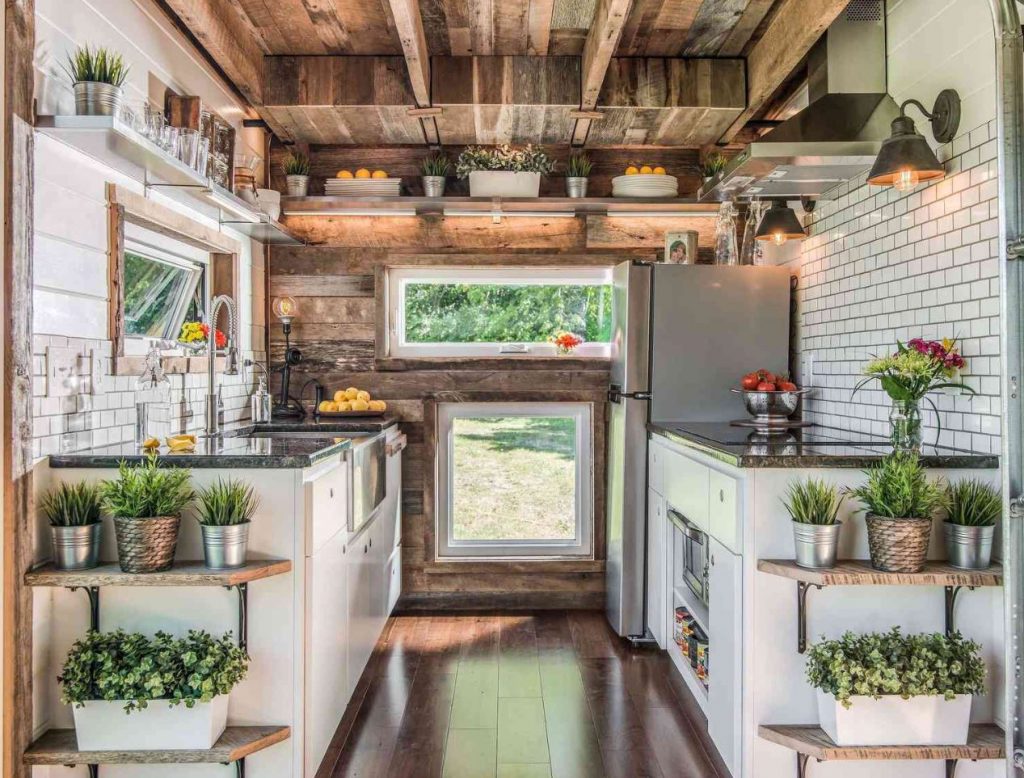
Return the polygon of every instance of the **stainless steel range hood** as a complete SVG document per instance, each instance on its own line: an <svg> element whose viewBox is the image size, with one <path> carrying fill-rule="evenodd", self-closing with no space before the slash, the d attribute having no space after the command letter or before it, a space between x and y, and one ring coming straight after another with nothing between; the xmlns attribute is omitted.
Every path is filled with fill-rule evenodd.
<svg viewBox="0 0 1024 778"><path fill-rule="evenodd" d="M720 175L703 187L697 195L701 201L760 198L828 198L830 190L870 168L890 129L891 121L899 115L899 107L886 92L884 7L881 0L854 0L809 55L806 87L809 104L735 157Z"/></svg>

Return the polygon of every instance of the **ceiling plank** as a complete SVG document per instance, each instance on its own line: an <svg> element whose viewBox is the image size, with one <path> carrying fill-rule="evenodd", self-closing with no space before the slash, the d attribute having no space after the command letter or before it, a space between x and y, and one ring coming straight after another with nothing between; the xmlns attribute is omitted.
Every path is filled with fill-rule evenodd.
<svg viewBox="0 0 1024 778"><path fill-rule="evenodd" d="M582 71L581 110L593 110L596 106L608 67L615 52L631 7L632 0L600 0L595 12L595 16L583 48ZM590 119L578 119L575 124L572 140L573 145L582 145L585 141L591 123Z"/></svg>
<svg viewBox="0 0 1024 778"><path fill-rule="evenodd" d="M167 6L192 33L235 86L254 107L262 105L262 61L264 53L259 44L260 37L254 35L244 19L237 12L230 0L164 0Z"/></svg>
<svg viewBox="0 0 1024 778"><path fill-rule="evenodd" d="M751 0L704 0L690 29L682 50L683 56L711 56L717 53L741 18Z"/></svg>
<svg viewBox="0 0 1024 778"><path fill-rule="evenodd" d="M720 142L730 142L771 97L778 87L786 80L825 31L846 7L849 0L783 0L776 16L764 34L751 50L747 60L748 99L746 108L721 137Z"/></svg>
<svg viewBox="0 0 1024 778"><path fill-rule="evenodd" d="M422 108L431 106L430 86L431 78L430 53L428 47L422 18L417 0L388 0L403 51L416 106ZM428 144L435 145L440 142L435 118L430 116L420 118L425 140Z"/></svg>
<svg viewBox="0 0 1024 778"><path fill-rule="evenodd" d="M740 56L775 2L775 0L751 0L743 14L718 52L718 56Z"/></svg>
<svg viewBox="0 0 1024 778"><path fill-rule="evenodd" d="M528 23L527 53L531 55L547 55L549 51L554 5L554 0L530 0L529 6Z"/></svg>

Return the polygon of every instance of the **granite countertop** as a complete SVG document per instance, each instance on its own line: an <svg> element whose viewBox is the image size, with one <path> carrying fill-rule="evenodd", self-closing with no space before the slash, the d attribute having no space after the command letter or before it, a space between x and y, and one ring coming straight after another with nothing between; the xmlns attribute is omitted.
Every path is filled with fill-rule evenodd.
<svg viewBox="0 0 1024 778"><path fill-rule="evenodd" d="M162 465L195 468L256 468L301 469L330 458L351 447L353 436L379 432L398 423L394 417L334 420L320 424L299 422L276 422L227 431L222 438L199 438L194 452L171 454L162 446L160 453ZM135 443L123 443L87 449L73 453L50 455L48 464L55 468L115 468L122 461L137 463L144 461L146 454ZM280 433L303 433L294 437L266 437L267 432Z"/></svg>
<svg viewBox="0 0 1024 778"><path fill-rule="evenodd" d="M650 432L664 437L680 445L694 449L736 467L789 468L867 468L893 451L888 441L882 437L817 425L791 429L783 433L766 434L747 427L738 427L726 422L652 422L647 426ZM994 469L999 467L999 456L925 445L921 453L921 461L926 466L936 468L963 468Z"/></svg>

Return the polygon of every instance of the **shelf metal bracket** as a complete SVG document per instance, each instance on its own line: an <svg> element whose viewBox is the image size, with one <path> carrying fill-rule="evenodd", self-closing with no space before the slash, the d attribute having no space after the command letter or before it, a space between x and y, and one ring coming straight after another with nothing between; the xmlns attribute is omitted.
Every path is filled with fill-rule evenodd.
<svg viewBox="0 0 1024 778"><path fill-rule="evenodd" d="M99 764L91 764L87 766L88 768L90 778L98 778L99 774Z"/></svg>
<svg viewBox="0 0 1024 778"><path fill-rule="evenodd" d="M946 759L945 762L945 778L954 778L959 760L957 759Z"/></svg>
<svg viewBox="0 0 1024 778"><path fill-rule="evenodd" d="M810 755L797 752L796 756L797 758L797 778L807 778L808 772L807 772Z"/></svg>
<svg viewBox="0 0 1024 778"><path fill-rule="evenodd" d="M945 634L949 637L955 630L955 606L959 595L965 587L972 591L977 587L971 586L945 586Z"/></svg>
<svg viewBox="0 0 1024 778"><path fill-rule="evenodd" d="M233 764L235 768L236 778L245 778L245 757L241 757L240 759L236 760ZM230 763L224 763L227 764L232 764Z"/></svg>
<svg viewBox="0 0 1024 778"><path fill-rule="evenodd" d="M72 592L82 589L85 591L89 600L90 614L90 631L97 632L100 630L100 586L93 586L83 587L73 586L67 588Z"/></svg>
<svg viewBox="0 0 1024 778"><path fill-rule="evenodd" d="M822 590L823 585L817 584L812 584L802 581L797 581L798 619L798 654L805 654L807 646L807 594L812 587Z"/></svg>
<svg viewBox="0 0 1024 778"><path fill-rule="evenodd" d="M238 598L238 645L243 651L247 650L248 636L248 584L245 582L235 585L224 587L229 590L235 588Z"/></svg>

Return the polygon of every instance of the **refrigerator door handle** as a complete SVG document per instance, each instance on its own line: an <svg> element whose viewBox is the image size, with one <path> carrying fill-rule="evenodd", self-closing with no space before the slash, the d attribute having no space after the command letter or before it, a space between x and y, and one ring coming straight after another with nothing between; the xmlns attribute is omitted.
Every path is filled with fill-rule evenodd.
<svg viewBox="0 0 1024 778"><path fill-rule="evenodd" d="M652 396L650 392L642 392L623 393L618 387L614 386L608 390L608 401L612 403L618 404L624 399L650 400Z"/></svg>

